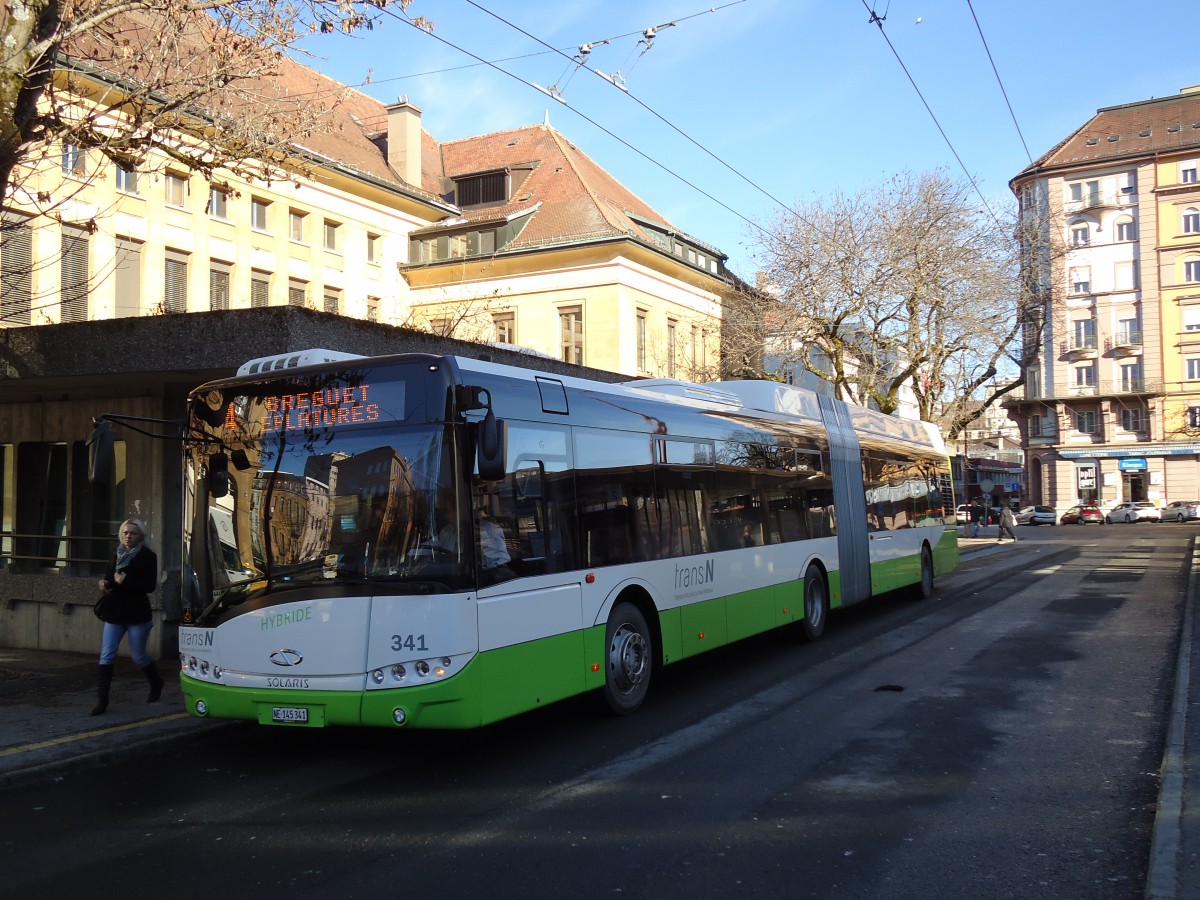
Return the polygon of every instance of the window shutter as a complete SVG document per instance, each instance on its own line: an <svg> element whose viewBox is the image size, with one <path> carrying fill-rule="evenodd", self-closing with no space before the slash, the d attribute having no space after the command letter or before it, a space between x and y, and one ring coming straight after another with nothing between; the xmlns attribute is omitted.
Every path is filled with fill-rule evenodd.
<svg viewBox="0 0 1200 900"><path fill-rule="evenodd" d="M89 237L82 229L63 227L61 239L61 322L87 321L88 311Z"/></svg>

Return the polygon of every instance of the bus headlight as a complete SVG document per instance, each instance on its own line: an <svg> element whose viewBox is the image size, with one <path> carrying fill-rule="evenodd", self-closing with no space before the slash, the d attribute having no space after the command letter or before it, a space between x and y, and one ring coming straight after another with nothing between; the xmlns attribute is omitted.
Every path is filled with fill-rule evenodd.
<svg viewBox="0 0 1200 900"><path fill-rule="evenodd" d="M415 662L414 668L419 677L425 677L429 675L430 668L427 662L423 660Z"/></svg>
<svg viewBox="0 0 1200 900"><path fill-rule="evenodd" d="M382 669L375 669L372 673L372 680L377 684L382 684L384 680L384 673Z"/></svg>
<svg viewBox="0 0 1200 900"><path fill-rule="evenodd" d="M205 700L200 699L196 701L194 708L197 715L202 717L207 715L207 704Z"/></svg>
<svg viewBox="0 0 1200 900"><path fill-rule="evenodd" d="M399 681L403 681L406 676L405 666L398 664L391 666L391 674L394 680Z"/></svg>
<svg viewBox="0 0 1200 900"><path fill-rule="evenodd" d="M199 670L201 675L207 676L210 668L210 664L208 660L202 660L199 666Z"/></svg>
<svg viewBox="0 0 1200 900"><path fill-rule="evenodd" d="M404 709L400 708L395 708L393 711L393 718L396 725L404 725L407 720L407 715Z"/></svg>

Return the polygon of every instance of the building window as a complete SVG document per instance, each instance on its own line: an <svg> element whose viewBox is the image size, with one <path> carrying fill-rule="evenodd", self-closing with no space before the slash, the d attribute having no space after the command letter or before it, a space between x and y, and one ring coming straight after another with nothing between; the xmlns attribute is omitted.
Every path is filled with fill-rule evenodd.
<svg viewBox="0 0 1200 900"><path fill-rule="evenodd" d="M61 280L61 322L87 321L88 316L89 244L89 235L83 229L64 227L61 236L60 276Z"/></svg>
<svg viewBox="0 0 1200 900"><path fill-rule="evenodd" d="M1189 428L1200 428L1200 406L1192 406L1187 408L1187 419Z"/></svg>
<svg viewBox="0 0 1200 900"><path fill-rule="evenodd" d="M1121 427L1124 431L1131 432L1142 432L1148 430L1148 411L1144 409L1139 408L1137 409L1121 409L1119 418Z"/></svg>
<svg viewBox="0 0 1200 900"><path fill-rule="evenodd" d="M462 207L492 203L501 203L507 201L507 189L508 177L505 172L496 172L455 180L457 204Z"/></svg>
<svg viewBox="0 0 1200 900"><path fill-rule="evenodd" d="M0 327L32 324L32 289L33 273L32 250L33 229L26 218L14 214L4 213L0 230Z"/></svg>
<svg viewBox="0 0 1200 900"><path fill-rule="evenodd" d="M270 273L254 270L251 277L251 291L250 296L252 308L263 308L269 306L270 290Z"/></svg>
<svg viewBox="0 0 1200 900"><path fill-rule="evenodd" d="M646 359L647 345L647 314L645 310L638 309L636 315L636 368L639 373L647 371Z"/></svg>
<svg viewBox="0 0 1200 900"><path fill-rule="evenodd" d="M1117 325L1116 343L1121 346L1140 345L1142 342L1141 330L1138 318L1119 319Z"/></svg>
<svg viewBox="0 0 1200 900"><path fill-rule="evenodd" d="M328 251L337 252L339 248L338 245L339 223L328 220L324 221L324 248Z"/></svg>
<svg viewBox="0 0 1200 900"><path fill-rule="evenodd" d="M676 376L677 338L677 322L674 320L668 320L667 331L667 376L673 378Z"/></svg>
<svg viewBox="0 0 1200 900"><path fill-rule="evenodd" d="M1122 261L1116 263L1114 271L1115 285L1115 290L1132 290L1137 288L1137 273L1136 262L1132 261Z"/></svg>
<svg viewBox="0 0 1200 900"><path fill-rule="evenodd" d="M1180 183L1198 183L1198 168L1195 161L1191 161L1180 164Z"/></svg>
<svg viewBox="0 0 1200 900"><path fill-rule="evenodd" d="M302 307L306 306L307 292L307 283L296 280L289 281L288 296L288 302L289 306Z"/></svg>
<svg viewBox="0 0 1200 900"><path fill-rule="evenodd" d="M302 243L305 241L305 224L306 214L295 210L289 210L289 237L291 241Z"/></svg>
<svg viewBox="0 0 1200 900"><path fill-rule="evenodd" d="M1097 345L1096 338L1095 320L1090 318L1073 321L1072 349L1095 349Z"/></svg>
<svg viewBox="0 0 1200 900"><path fill-rule="evenodd" d="M215 187L210 189L209 207L208 210L210 216L219 220L227 220L228 216L228 194L225 190Z"/></svg>
<svg viewBox="0 0 1200 900"><path fill-rule="evenodd" d="M134 195L138 195L138 172L133 168L118 164L115 169L116 177L116 189L122 193Z"/></svg>
<svg viewBox="0 0 1200 900"><path fill-rule="evenodd" d="M1116 240L1126 242L1137 240L1137 232L1135 222L1131 219L1127 219L1116 222Z"/></svg>
<svg viewBox="0 0 1200 900"><path fill-rule="evenodd" d="M63 174L78 177L86 176L86 152L80 145L73 143L65 143L62 147L61 164Z"/></svg>
<svg viewBox="0 0 1200 900"><path fill-rule="evenodd" d="M268 201L257 198L253 198L251 202L251 228L257 231L268 231L268 212L270 204Z"/></svg>
<svg viewBox="0 0 1200 900"><path fill-rule="evenodd" d="M1193 357L1185 359L1186 375L1186 380L1200 380L1200 357Z"/></svg>
<svg viewBox="0 0 1200 900"><path fill-rule="evenodd" d="M1071 269L1070 273L1071 293L1076 294L1086 294L1090 293L1090 267L1078 267Z"/></svg>
<svg viewBox="0 0 1200 900"><path fill-rule="evenodd" d="M209 292L210 300L210 310L216 311L221 310L228 310L230 306L230 279L231 269L228 264L215 262L211 264Z"/></svg>
<svg viewBox="0 0 1200 900"><path fill-rule="evenodd" d="M1027 426L1027 430L1030 437L1042 437L1043 421L1042 416L1036 415L1028 417Z"/></svg>
<svg viewBox="0 0 1200 900"><path fill-rule="evenodd" d="M168 172L165 178L165 201L169 206L181 208L186 207L187 195L187 178L182 175Z"/></svg>
<svg viewBox="0 0 1200 900"><path fill-rule="evenodd" d="M515 331L515 312L510 312L493 314L493 340L499 343L516 344Z"/></svg>
<svg viewBox="0 0 1200 900"><path fill-rule="evenodd" d="M187 309L187 291L188 255L169 250L165 259L164 276L164 310L168 313L185 313Z"/></svg>
<svg viewBox="0 0 1200 900"><path fill-rule="evenodd" d="M1200 211L1195 208L1190 208L1184 211L1182 218L1182 225L1183 233L1190 234L1195 234L1200 233Z"/></svg>
<svg viewBox="0 0 1200 900"><path fill-rule="evenodd" d="M559 311L562 360L579 365L583 365L583 343L584 337L582 311L582 307L573 307Z"/></svg>
<svg viewBox="0 0 1200 900"><path fill-rule="evenodd" d="M1188 260L1184 262L1184 281L1189 283L1200 282L1200 260Z"/></svg>
<svg viewBox="0 0 1200 900"><path fill-rule="evenodd" d="M366 242L367 259L368 263L377 264L381 262L382 248L382 240L380 235L368 232Z"/></svg>
<svg viewBox="0 0 1200 900"><path fill-rule="evenodd" d="M324 310L326 313L337 314L341 314L342 298L342 291L336 288L326 287L324 290Z"/></svg>
<svg viewBox="0 0 1200 900"><path fill-rule="evenodd" d="M375 296L368 296L366 301L367 313L367 320L370 322L378 322L381 301L379 297Z"/></svg>
<svg viewBox="0 0 1200 900"><path fill-rule="evenodd" d="M1142 372L1142 367L1140 363L1120 365L1120 383L1122 391L1135 392L1140 392L1145 390L1145 384Z"/></svg>
<svg viewBox="0 0 1200 900"><path fill-rule="evenodd" d="M1076 424L1076 429L1079 433L1088 434L1092 434L1096 433L1096 415L1095 411L1086 411L1084 412L1076 412L1075 416Z"/></svg>
<svg viewBox="0 0 1200 900"><path fill-rule="evenodd" d="M116 243L116 252L114 260L115 312L117 317L137 316L141 311L141 244L128 238L118 237Z"/></svg>
<svg viewBox="0 0 1200 900"><path fill-rule="evenodd" d="M1074 367L1072 371L1073 375L1073 383L1076 388L1092 388L1095 384L1095 367L1090 365Z"/></svg>
<svg viewBox="0 0 1200 900"><path fill-rule="evenodd" d="M1085 246L1089 244L1090 240L1090 232L1088 224L1079 224L1071 226L1071 244L1074 246Z"/></svg>

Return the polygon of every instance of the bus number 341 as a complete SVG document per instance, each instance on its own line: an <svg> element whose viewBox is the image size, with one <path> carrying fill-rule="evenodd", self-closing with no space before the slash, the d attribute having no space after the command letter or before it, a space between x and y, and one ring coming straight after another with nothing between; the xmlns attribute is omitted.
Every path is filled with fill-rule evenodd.
<svg viewBox="0 0 1200 900"><path fill-rule="evenodd" d="M414 635L410 634L406 635L396 634L391 635L391 649L394 651L404 650L424 652L428 650L426 643L424 634Z"/></svg>

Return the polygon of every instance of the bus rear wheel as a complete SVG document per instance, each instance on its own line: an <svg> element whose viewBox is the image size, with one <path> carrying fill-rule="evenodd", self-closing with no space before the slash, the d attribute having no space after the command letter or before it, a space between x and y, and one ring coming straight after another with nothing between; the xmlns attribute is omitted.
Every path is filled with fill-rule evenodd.
<svg viewBox="0 0 1200 900"><path fill-rule="evenodd" d="M810 642L818 640L823 634L829 612L829 601L824 578L819 568L811 564L805 573L803 590L804 594L804 617L801 623L801 634L804 640Z"/></svg>
<svg viewBox="0 0 1200 900"><path fill-rule="evenodd" d="M639 609L631 603L620 603L613 609L606 627L605 654L606 673L603 691L605 703L612 713L622 715L635 711L642 703L647 695L653 666L653 648L651 635L645 619Z"/></svg>
<svg viewBox="0 0 1200 900"><path fill-rule="evenodd" d="M934 590L934 570L931 551L927 545L923 545L920 554L920 580L911 588L912 598L919 600L932 598Z"/></svg>

